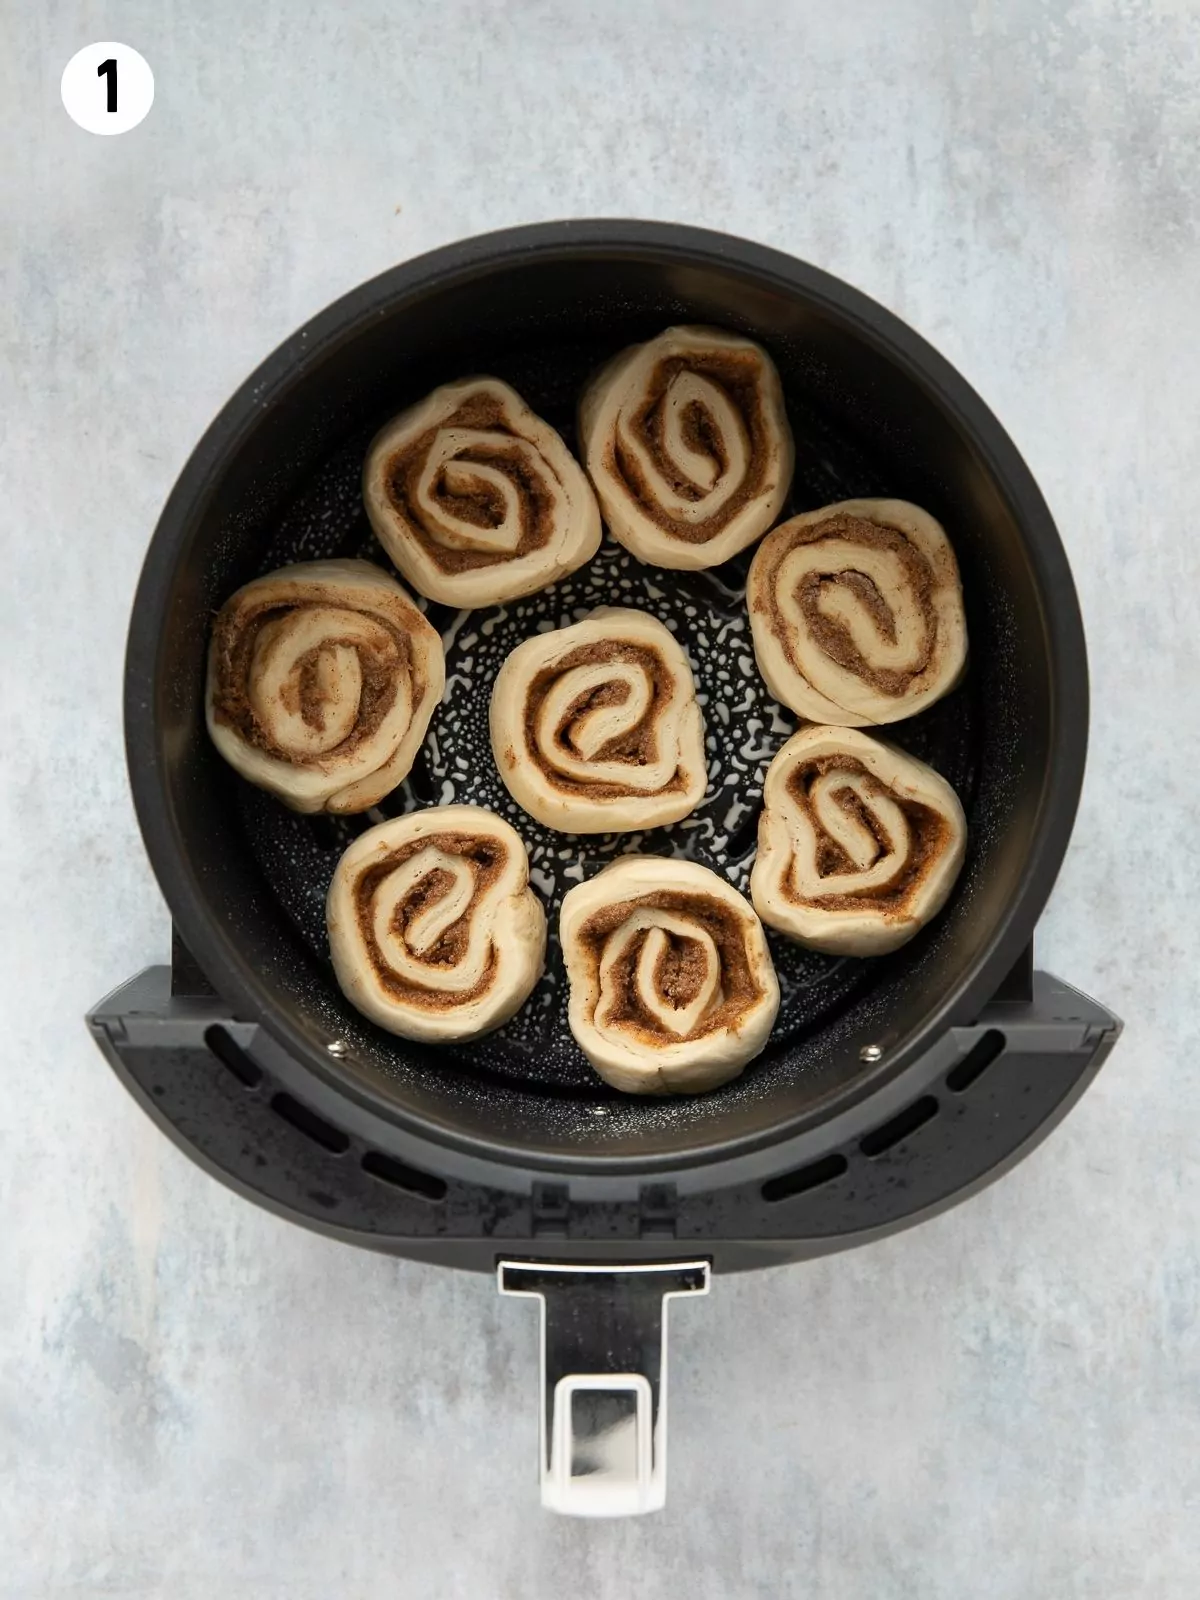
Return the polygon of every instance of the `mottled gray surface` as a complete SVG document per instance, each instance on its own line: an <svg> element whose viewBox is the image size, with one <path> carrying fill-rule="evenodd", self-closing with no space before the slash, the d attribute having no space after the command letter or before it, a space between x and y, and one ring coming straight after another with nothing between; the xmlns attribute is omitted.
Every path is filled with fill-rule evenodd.
<svg viewBox="0 0 1200 1600"><path fill-rule="evenodd" d="M4 0L0 79L3 389L3 989L7 1030L0 1141L0 1594L317 1600L379 1593L492 1600L558 1595L970 1600L1184 1600L1200 1588L1200 1076L1194 984L1200 967L1195 493L1200 303L1196 189L1200 86L1192 0L621 3L134 4ZM1070 1122L1010 1179L945 1218L852 1256L726 1283L676 1316L671 1504L641 1524L572 1525L536 1510L532 1477L533 1314L477 1280L357 1254L262 1215L203 1176L157 1134L102 1066L79 1022L90 1001L166 949L167 923L130 814L120 753L119 674L127 606L154 515L201 428L260 355L329 299L392 262L464 234L521 220L594 213L682 219L758 237L845 275L927 333L995 405L1045 488L1073 558L1092 638L1095 702L1093 758L1077 836L1041 934L1040 957L1129 1019L1122 1047ZM139 130L105 141L73 127L58 102L58 74L76 47L103 36L135 44L155 69L158 102Z"/></svg>

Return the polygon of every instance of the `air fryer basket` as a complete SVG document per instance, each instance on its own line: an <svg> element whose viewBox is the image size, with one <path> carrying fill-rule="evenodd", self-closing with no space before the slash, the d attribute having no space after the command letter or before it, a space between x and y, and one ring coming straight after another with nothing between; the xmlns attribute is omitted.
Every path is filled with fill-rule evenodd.
<svg viewBox="0 0 1200 1600"><path fill-rule="evenodd" d="M126 676L127 749L138 819L177 928L171 964L134 977L89 1016L95 1039L148 1114L205 1168L277 1212L345 1240L431 1261L498 1272L501 1291L541 1303L540 1472L544 1505L588 1516L648 1511L665 1499L666 1303L708 1290L710 1274L837 1250L920 1220L987 1183L1030 1150L1082 1094L1120 1030L1105 1009L1032 967L1031 934L1066 847L1083 772L1087 686L1082 629L1066 560L1038 490L996 420L943 360L881 308L810 267L740 241L669 225L597 222L548 225L467 241L384 274L316 318L270 357L221 412L187 465L155 531L133 611ZM360 507L359 472L366 442L381 421L443 381L479 371L505 378L573 444L575 401L588 372L622 346L678 321L719 323L765 342L780 370L798 450L791 512L865 493L911 498L946 524L962 567L972 655L964 684L930 711L886 733L946 775L962 798L971 828L967 864L945 913L900 952L873 962L836 960L772 939L784 1000L770 1047L736 1082L708 1095L657 1101L615 1095L588 1069L567 1031L559 953L526 1009L500 1033L472 1045L434 1051L380 1033L342 1000L328 960L321 904L338 853L365 819L300 818L242 782L219 760L203 729L203 663L211 615L239 583L281 564L333 554L380 558ZM766 765L792 728L755 673L744 610L745 557L709 574L645 569L607 540L591 566L544 593L503 608L460 614L429 608L446 642L448 691L415 770L384 812L465 799L500 810L524 835L552 923L564 889L623 849L690 854L745 888ZM505 653L530 633L613 599L660 616L692 656L708 726L709 797L684 824L640 837L570 839L544 831L512 804L493 767L485 722L489 685Z"/></svg>
<svg viewBox="0 0 1200 1600"><path fill-rule="evenodd" d="M921 340L864 297L792 259L720 236L649 224L568 223L485 237L397 268L337 303L272 355L222 412L188 464L156 530L133 613L127 673L127 751L140 822L177 926L203 969L240 1015L260 1021L319 1086L444 1149L563 1172L674 1171L777 1140L864 1101L953 1024L972 1021L1027 944L1065 848L1079 788L1086 740L1086 670L1081 627L1069 572L1045 505L1006 436L975 395ZM365 441L381 420L440 382L477 370L504 377L573 442L573 407L586 374L615 350L677 321L704 321L744 331L767 344L780 370L798 445L792 511L855 494L893 494L924 504L947 525L962 567L972 651L966 683L923 717L889 728L889 736L942 771L960 792L971 824L968 862L951 904L935 925L894 956L867 963L823 957L774 941L786 1000L769 1050L735 1083L712 1095L657 1102L615 1096L590 1072L567 1033L557 958L529 1008L498 1036L457 1050L420 1048L373 1029L339 995L327 959L320 907L335 858L358 822L298 819L233 776L212 750L202 726L202 667L209 617L235 586L279 563L337 553L379 557L360 507L358 476ZM793 724L769 699L753 668L741 597L746 558L710 574L675 574L642 567L608 541L590 567L549 591L495 612L431 612L446 636L449 691L418 769L385 810L463 798L496 807L523 831L550 914L571 878L624 848L689 852L744 885L764 767ZM706 702L711 768L709 798L695 820L641 839L571 840L548 834L514 808L495 775L486 736L486 689L504 652L534 629L615 597L661 616L689 648Z"/></svg>

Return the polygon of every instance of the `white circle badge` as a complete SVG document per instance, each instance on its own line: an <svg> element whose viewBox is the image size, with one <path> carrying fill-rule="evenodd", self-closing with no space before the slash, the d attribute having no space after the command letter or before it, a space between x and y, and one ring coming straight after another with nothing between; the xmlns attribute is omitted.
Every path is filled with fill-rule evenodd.
<svg viewBox="0 0 1200 1600"><path fill-rule="evenodd" d="M103 40L84 47L72 57L63 71L60 88L64 107L75 123L92 133L103 135L121 134L138 125L150 110L154 96L154 76L144 57L129 45Z"/></svg>

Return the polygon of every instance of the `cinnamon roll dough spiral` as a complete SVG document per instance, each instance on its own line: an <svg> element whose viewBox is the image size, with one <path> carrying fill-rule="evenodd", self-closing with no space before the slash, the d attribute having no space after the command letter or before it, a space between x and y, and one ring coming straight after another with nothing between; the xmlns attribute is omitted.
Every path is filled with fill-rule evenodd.
<svg viewBox="0 0 1200 1600"><path fill-rule="evenodd" d="M352 813L370 808L408 774L444 688L442 640L395 579L363 560L303 563L275 571L242 587L223 605L215 621L208 657L206 713L210 735L219 752L241 775L300 812Z"/></svg>
<svg viewBox="0 0 1200 1600"><path fill-rule="evenodd" d="M963 863L967 832L966 818L955 791L938 773L916 759L857 730L813 725L794 735L773 760L766 776L757 855L751 877L751 896L762 921L805 945L831 953L862 956L883 954L904 944L943 907Z"/></svg>
<svg viewBox="0 0 1200 1600"><path fill-rule="evenodd" d="M841 502L792 518L773 530L755 554L748 579L747 596L755 653L762 676L775 698L808 720L845 726L885 724L916 714L953 688L966 662L967 640L959 573L951 546L941 525L919 507L900 500L866 499Z"/></svg>
<svg viewBox="0 0 1200 1600"><path fill-rule="evenodd" d="M491 741L499 773L514 798L535 820L560 831L582 834L645 829L678 821L697 807L706 790L704 730L693 677L682 649L665 625L641 612L623 608L599 608L578 624L529 638L509 655L496 678L490 706Z"/></svg>
<svg viewBox="0 0 1200 1600"><path fill-rule="evenodd" d="M386 821L356 838L340 859L327 896L327 920L331 954L338 982L349 1001L381 1027L412 1040L444 1042L473 1038L505 1023L525 1002L543 971L546 945L546 915L528 883L528 860L522 839L508 824L482 808L448 805Z"/></svg>
<svg viewBox="0 0 1200 1600"><path fill-rule="evenodd" d="M463 609L503 603L540 590L589 561L602 539L598 507L587 479L558 434L532 411L512 388L494 377L475 377L444 385L388 423L371 443L364 469L363 490L366 510L375 534L393 562L418 592L433 600Z"/></svg>
<svg viewBox="0 0 1200 1600"><path fill-rule="evenodd" d="M667 568L693 570L717 566L751 544L772 526L784 503L793 473L794 448L778 374L766 350L752 341L718 329L678 325L645 344L623 351L592 378L580 402L580 434L587 467L611 534L643 562Z"/></svg>
<svg viewBox="0 0 1200 1600"><path fill-rule="evenodd" d="M692 1093L710 1090L735 1077L765 1046L778 1010L779 988L762 927L751 906L720 876L697 864L680 860L626 856L566 894L561 908L560 935L570 989L568 1016L573 1035L600 1077L627 1093Z"/></svg>

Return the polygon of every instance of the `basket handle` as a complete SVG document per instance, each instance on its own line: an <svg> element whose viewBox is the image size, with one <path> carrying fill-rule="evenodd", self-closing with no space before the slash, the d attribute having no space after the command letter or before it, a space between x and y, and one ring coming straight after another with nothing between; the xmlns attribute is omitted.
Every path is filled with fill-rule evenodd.
<svg viewBox="0 0 1200 1600"><path fill-rule="evenodd" d="M634 1515L662 1508L666 1490L667 1303L675 1297L708 1293L711 1266L704 1260L640 1265L611 1265L502 1261L498 1270L500 1293L539 1299L541 1306L541 1389L539 1455L542 1505L564 1514L593 1517Z"/></svg>

